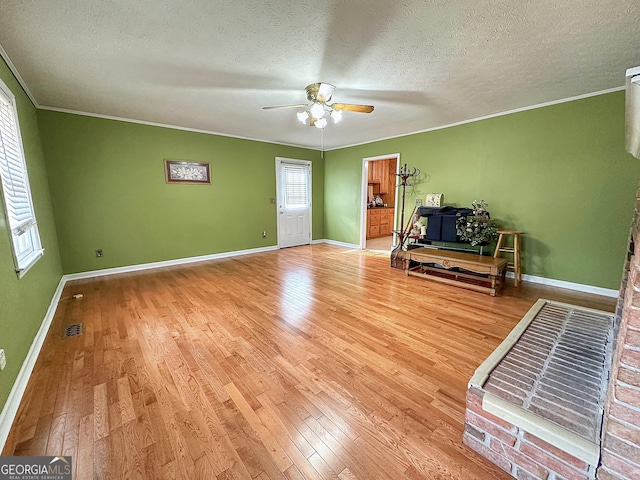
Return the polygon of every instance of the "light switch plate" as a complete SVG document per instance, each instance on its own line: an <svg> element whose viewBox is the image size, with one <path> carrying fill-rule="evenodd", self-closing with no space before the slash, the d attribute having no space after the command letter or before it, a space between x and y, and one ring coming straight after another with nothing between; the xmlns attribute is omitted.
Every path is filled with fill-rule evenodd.
<svg viewBox="0 0 640 480"><path fill-rule="evenodd" d="M415 205L419 207L420 206L422 206L422 199L415 199Z"/></svg>
<svg viewBox="0 0 640 480"><path fill-rule="evenodd" d="M6 366L6 360L5 351L2 349L0 349L0 370L3 370Z"/></svg>

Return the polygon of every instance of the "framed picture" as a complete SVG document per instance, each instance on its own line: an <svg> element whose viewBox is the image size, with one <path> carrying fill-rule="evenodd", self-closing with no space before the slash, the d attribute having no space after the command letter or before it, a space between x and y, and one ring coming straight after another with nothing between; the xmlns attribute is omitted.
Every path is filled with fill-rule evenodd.
<svg viewBox="0 0 640 480"><path fill-rule="evenodd" d="M210 165L211 164L178 160L169 160L165 159L165 174L167 183L207 184L211 184L210 173Z"/></svg>
<svg viewBox="0 0 640 480"><path fill-rule="evenodd" d="M443 194L439 193L430 193L426 195L426 197L425 206L430 207L441 207L442 205L443 198Z"/></svg>

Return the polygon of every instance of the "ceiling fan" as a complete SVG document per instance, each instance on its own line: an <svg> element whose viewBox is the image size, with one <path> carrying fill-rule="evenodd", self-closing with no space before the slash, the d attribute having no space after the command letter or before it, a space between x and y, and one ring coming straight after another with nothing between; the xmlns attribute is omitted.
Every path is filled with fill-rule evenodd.
<svg viewBox="0 0 640 480"><path fill-rule="evenodd" d="M357 112L362 113L370 113L374 110L374 106L342 103L329 103L331 100L336 88L333 84L319 82L307 85L305 89L309 103L307 104L302 104L275 106L266 106L262 109L301 108L305 109L297 113L298 119L306 125L309 119L309 125L322 129L327 125L326 113L336 122L340 121L343 111Z"/></svg>

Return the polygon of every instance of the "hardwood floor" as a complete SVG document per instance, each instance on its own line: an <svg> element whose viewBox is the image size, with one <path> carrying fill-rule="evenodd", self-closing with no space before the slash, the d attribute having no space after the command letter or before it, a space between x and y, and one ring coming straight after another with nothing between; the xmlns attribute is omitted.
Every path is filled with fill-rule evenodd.
<svg viewBox="0 0 640 480"><path fill-rule="evenodd" d="M384 237L376 238L366 240L366 248L369 250L375 250L382 251L391 252L393 245L393 236L388 236Z"/></svg>
<svg viewBox="0 0 640 480"><path fill-rule="evenodd" d="M73 455L74 479L302 479L487 479L512 478L462 444L466 384L475 369L503 339L539 296L612 311L616 300L540 288L508 286L498 298L405 275L403 271L389 268L389 258L326 245L314 245L177 267L70 282L67 286L2 454L7 455ZM83 321L84 334L63 340L63 327ZM83 293L84 299L71 299L74 293Z"/></svg>

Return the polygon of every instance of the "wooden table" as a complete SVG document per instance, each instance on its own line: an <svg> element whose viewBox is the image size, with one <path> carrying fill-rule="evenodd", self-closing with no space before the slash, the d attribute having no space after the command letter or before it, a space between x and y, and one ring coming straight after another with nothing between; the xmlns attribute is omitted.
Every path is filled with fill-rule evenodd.
<svg viewBox="0 0 640 480"><path fill-rule="evenodd" d="M498 290L504 287L507 263L507 259L490 257L466 253L428 248L419 248L406 251L406 269L407 275L426 277L433 280L482 292L495 296Z"/></svg>

